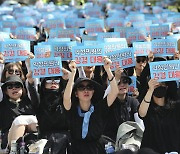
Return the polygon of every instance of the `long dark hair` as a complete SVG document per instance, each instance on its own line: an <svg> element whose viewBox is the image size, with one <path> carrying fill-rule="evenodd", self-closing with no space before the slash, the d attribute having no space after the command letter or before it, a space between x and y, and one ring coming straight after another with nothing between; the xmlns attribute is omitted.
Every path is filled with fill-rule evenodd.
<svg viewBox="0 0 180 154"><path fill-rule="evenodd" d="M175 105L178 101L179 100L177 92L177 85L176 81L166 81L165 83L167 87L167 90L165 98L165 105L162 107L157 107L159 106L155 107L156 112L157 111L159 111L159 108L163 108L169 110L174 109ZM153 99L152 100L154 103Z"/></svg>

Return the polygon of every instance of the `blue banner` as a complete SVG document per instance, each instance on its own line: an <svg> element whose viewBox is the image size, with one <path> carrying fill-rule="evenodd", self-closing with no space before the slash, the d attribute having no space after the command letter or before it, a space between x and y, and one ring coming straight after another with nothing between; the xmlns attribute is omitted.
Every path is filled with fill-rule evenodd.
<svg viewBox="0 0 180 154"><path fill-rule="evenodd" d="M53 55L54 57L58 57L60 56L62 61L72 60L72 47L77 45L76 42L70 41L72 42L51 42L50 44L52 48Z"/></svg>
<svg viewBox="0 0 180 154"><path fill-rule="evenodd" d="M134 54L136 54L136 56L148 56L149 52L152 51L151 46L151 42L133 42L133 46Z"/></svg>
<svg viewBox="0 0 180 154"><path fill-rule="evenodd" d="M168 81L179 80L180 78L180 60L169 60L167 61L152 62L148 64L150 64L150 70L151 78L159 79L157 80L160 82Z"/></svg>
<svg viewBox="0 0 180 154"><path fill-rule="evenodd" d="M26 40L34 41L37 39L35 37L36 33L36 29L34 28L22 27L18 27L17 29L16 27L15 34L17 38L17 39L21 39Z"/></svg>
<svg viewBox="0 0 180 154"><path fill-rule="evenodd" d="M126 31L126 38L129 43L135 42L138 41L145 41L146 35L146 29L144 28L138 28L138 29L131 27L133 28L128 28Z"/></svg>
<svg viewBox="0 0 180 154"><path fill-rule="evenodd" d="M103 61L104 53L104 49L103 45L100 45L96 46L76 46L72 48L72 59L76 61L77 66L89 66L104 65Z"/></svg>
<svg viewBox="0 0 180 154"><path fill-rule="evenodd" d="M63 72L62 74L62 66L61 57L56 57L51 58L44 58L40 59L36 58L30 60L30 63L31 69L33 73L33 78L40 78L56 76L62 76Z"/></svg>
<svg viewBox="0 0 180 154"><path fill-rule="evenodd" d="M129 86L128 90L128 94L132 95L137 86L136 85L136 80L137 80L136 76L128 76L131 78L132 82Z"/></svg>
<svg viewBox="0 0 180 154"><path fill-rule="evenodd" d="M127 49L123 49L107 53L106 55L110 58L112 62L111 69L113 71L120 67L125 68L131 67L136 65L135 64L136 62L135 63L134 53L132 49L133 48L125 48Z"/></svg>
<svg viewBox="0 0 180 154"><path fill-rule="evenodd" d="M53 57L52 50L50 45L45 45L41 44L41 45L34 46L34 50L35 58L48 58Z"/></svg>
<svg viewBox="0 0 180 154"><path fill-rule="evenodd" d="M3 53L5 60L5 62L11 62L24 61L27 57L28 59L28 54L30 51L30 41L24 40L7 39L3 42L2 43L2 47L1 52Z"/></svg>
<svg viewBox="0 0 180 154"><path fill-rule="evenodd" d="M86 28L88 35L90 33L94 33L103 32L104 26L104 20L100 19L97 19L93 20L89 20L85 22L85 30Z"/></svg>
<svg viewBox="0 0 180 154"><path fill-rule="evenodd" d="M159 38L166 37L168 34L169 30L169 26L167 25L151 25L150 28L150 34L151 38Z"/></svg>
<svg viewBox="0 0 180 154"><path fill-rule="evenodd" d="M177 39L154 39L156 40L152 40L152 50L154 54L154 56L173 56L177 51Z"/></svg>
<svg viewBox="0 0 180 154"><path fill-rule="evenodd" d="M125 48L128 48L127 42L126 41L123 41L119 42L105 42L104 44L104 48L105 54L111 52Z"/></svg>
<svg viewBox="0 0 180 154"><path fill-rule="evenodd" d="M108 32L106 33L98 33L97 39L100 41L101 41L105 38L120 38L120 33L118 32Z"/></svg>

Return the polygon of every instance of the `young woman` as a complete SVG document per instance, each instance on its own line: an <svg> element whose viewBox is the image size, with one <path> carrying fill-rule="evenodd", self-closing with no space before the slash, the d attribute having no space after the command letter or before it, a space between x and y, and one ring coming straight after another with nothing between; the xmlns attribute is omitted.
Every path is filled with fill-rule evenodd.
<svg viewBox="0 0 180 154"><path fill-rule="evenodd" d="M3 84L5 82L6 78L10 76L15 75L19 76L24 83L25 79L22 69L22 68L20 64L21 63L15 62L17 63L9 63L5 65L1 75L1 83ZM1 88L0 91L0 100L2 100L3 96Z"/></svg>
<svg viewBox="0 0 180 154"><path fill-rule="evenodd" d="M13 75L8 77L2 87L3 95L3 99L0 103L0 128L2 132L2 141L1 148L4 149L7 147L7 143L8 143L10 147L12 141L16 141L19 137L22 137L27 129L31 130L35 130L36 128L37 121L35 117L31 115L35 114L34 113L32 109L31 103L28 97L24 93L24 86L22 80L17 75ZM25 117L21 115L30 115Z"/></svg>
<svg viewBox="0 0 180 154"><path fill-rule="evenodd" d="M65 154L67 149L69 146L69 131L66 118L64 111L64 108L62 100L65 78L67 81L67 72L64 68L63 70L65 75L64 74L63 78L58 76L56 77L46 77L42 79L41 84L39 96L35 88L34 84L34 80L32 77L32 73L30 72L28 73L27 78L29 83L28 88L28 89L30 93L32 105L35 111L36 116L37 116L39 128L39 137L44 139L44 138L48 140L49 141L47 144L47 148L45 147L44 153L48 153L50 149L52 153L57 154Z"/></svg>
<svg viewBox="0 0 180 154"><path fill-rule="evenodd" d="M177 85L175 81L161 82L162 83L156 82L158 81L154 79L150 79L149 83L148 81L149 88L143 100L140 105L139 110L139 114L142 118L144 122L145 128L141 145L141 148L147 147L152 149L155 151L161 153L159 154L163 154L166 152L170 152L175 151L179 153L180 151L180 103L177 97Z"/></svg>
<svg viewBox="0 0 180 154"><path fill-rule="evenodd" d="M103 94L103 90L101 85L94 81L88 78L78 78L74 85L74 79L76 71L76 64L72 60L69 66L72 72L66 87L65 89L63 102L66 110L72 139L72 154L105 154L105 150L101 146L99 140L102 134L103 128L103 122L106 118L109 108L113 103L118 94L118 90L116 82L114 77L110 69L111 61L105 57L104 60L104 67L108 75L108 77L111 87L113 87L111 91L106 98L102 100Z"/></svg>

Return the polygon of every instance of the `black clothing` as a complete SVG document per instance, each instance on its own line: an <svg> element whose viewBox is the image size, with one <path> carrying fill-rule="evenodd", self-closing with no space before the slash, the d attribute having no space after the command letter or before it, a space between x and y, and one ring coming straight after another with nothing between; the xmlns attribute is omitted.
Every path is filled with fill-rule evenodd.
<svg viewBox="0 0 180 154"><path fill-rule="evenodd" d="M81 117L78 113L78 108L75 102L72 102L72 104L71 109L66 112L68 117L68 121L70 126L70 130L72 139L72 153L75 154L105 154L105 152L104 147L102 147L99 141L100 138L102 134L103 128L103 122L105 119L107 115L109 107L108 108L107 102L107 98L106 98L101 101L97 103L91 103L94 104L94 112L92 112L92 113L89 120L89 124L87 136L83 139L82 136L82 131L83 117Z"/></svg>
<svg viewBox="0 0 180 154"><path fill-rule="evenodd" d="M103 134L104 135L109 137L115 141L116 139L117 132L120 124L121 124L126 121L135 121L134 117L134 113L137 113L139 102L135 98L128 96L127 95L124 101L121 100L117 97L116 99L110 108L108 114L108 116L105 122L106 122L104 129Z"/></svg>
<svg viewBox="0 0 180 154"><path fill-rule="evenodd" d="M141 145L141 148L145 147L153 149L155 151L161 153L159 154L163 154L166 152L170 152L175 151L179 153L180 151L180 103L174 103L172 107L168 108L164 106L159 106L151 101L148 111L146 115L143 119L145 127L145 129Z"/></svg>
<svg viewBox="0 0 180 154"><path fill-rule="evenodd" d="M2 147L3 149L6 148L7 140L6 136L7 138L8 133L14 119L20 115L33 115L34 113L33 109L32 108L31 103L28 97L23 97L21 101L20 100L19 105L14 104L16 103L11 102L5 97L0 103L0 129L2 130ZM6 139L3 139L5 137Z"/></svg>
<svg viewBox="0 0 180 154"><path fill-rule="evenodd" d="M56 133L64 131L68 131L68 127L66 118L64 112L64 107L62 104L62 100L58 93L56 93L56 91L52 90L51 92L47 90L46 93L44 90L44 95L42 99L40 101L36 91L34 85L29 84L29 86L28 86L30 94L33 107L38 120L40 135L42 137L46 137L51 135L51 133ZM58 94L58 97L57 95Z"/></svg>

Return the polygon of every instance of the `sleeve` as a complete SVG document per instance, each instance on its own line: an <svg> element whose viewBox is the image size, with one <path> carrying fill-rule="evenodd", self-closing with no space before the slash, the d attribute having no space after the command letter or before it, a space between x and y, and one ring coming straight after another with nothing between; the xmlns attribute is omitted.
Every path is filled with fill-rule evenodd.
<svg viewBox="0 0 180 154"><path fill-rule="evenodd" d="M40 101L38 93L35 88L35 85L33 84L28 83L28 88L31 99L31 101L32 105L35 110L39 107Z"/></svg>
<svg viewBox="0 0 180 154"><path fill-rule="evenodd" d="M132 97L132 102L131 106L133 113L137 113L138 111L139 105L139 101L137 99L133 98Z"/></svg>

